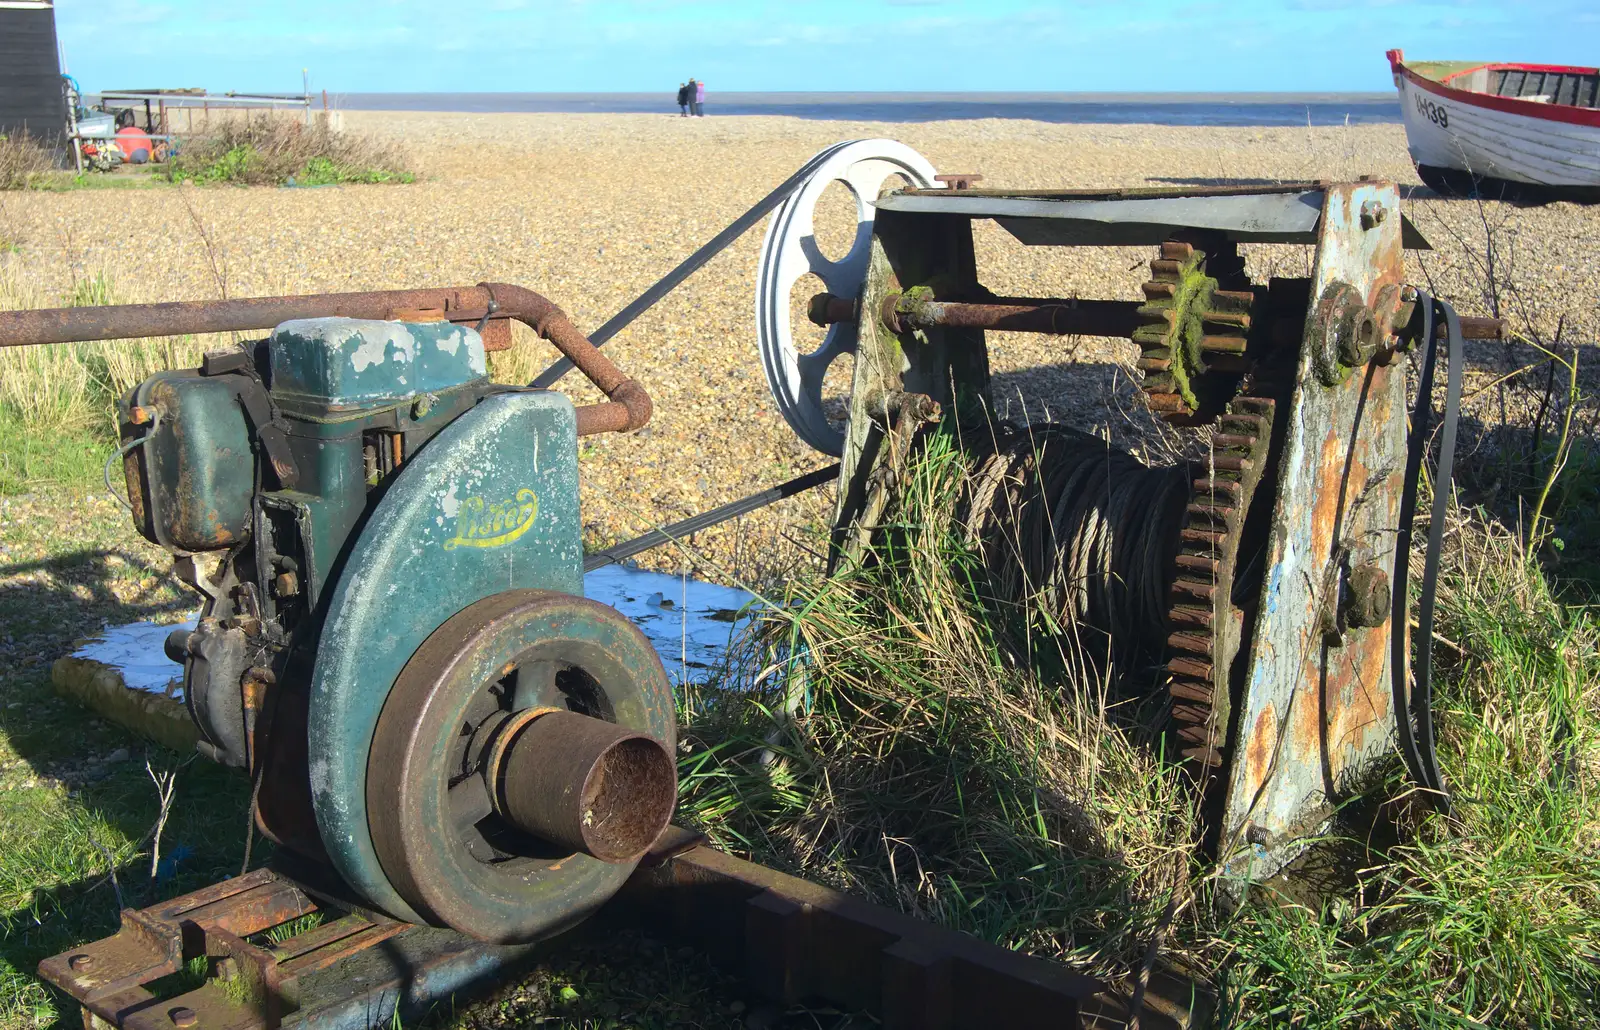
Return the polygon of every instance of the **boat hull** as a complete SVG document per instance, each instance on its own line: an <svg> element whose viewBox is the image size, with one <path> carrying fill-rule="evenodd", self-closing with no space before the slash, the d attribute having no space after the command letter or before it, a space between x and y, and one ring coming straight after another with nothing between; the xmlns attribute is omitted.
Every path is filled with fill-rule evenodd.
<svg viewBox="0 0 1600 1030"><path fill-rule="evenodd" d="M1456 171L1476 177L1547 187L1574 187L1585 191L1600 189L1600 125L1526 115L1485 105L1481 100L1499 100L1426 82L1403 73L1396 75L1411 158L1420 166ZM1551 106L1517 103L1519 107Z"/></svg>

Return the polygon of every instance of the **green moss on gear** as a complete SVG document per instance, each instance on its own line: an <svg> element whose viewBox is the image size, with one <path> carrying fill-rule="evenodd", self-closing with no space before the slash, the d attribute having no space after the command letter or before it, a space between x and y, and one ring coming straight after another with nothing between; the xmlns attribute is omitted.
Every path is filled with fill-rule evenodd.
<svg viewBox="0 0 1600 1030"><path fill-rule="evenodd" d="M1172 303L1173 321L1169 339L1170 359L1169 370L1175 389L1189 408L1198 410L1200 406L1191 386L1190 376L1205 371L1201 355L1200 342L1203 336L1203 312L1207 310L1218 285L1216 280L1205 275L1203 265L1206 255L1196 249L1180 271Z"/></svg>

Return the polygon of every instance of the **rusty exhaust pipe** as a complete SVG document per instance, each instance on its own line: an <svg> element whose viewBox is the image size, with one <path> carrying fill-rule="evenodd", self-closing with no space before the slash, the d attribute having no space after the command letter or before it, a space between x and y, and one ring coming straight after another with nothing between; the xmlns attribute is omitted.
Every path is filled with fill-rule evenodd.
<svg viewBox="0 0 1600 1030"><path fill-rule="evenodd" d="M613 864L633 860L645 852L667 826L676 803L676 770L673 758L659 741L649 735L563 709L530 709L512 716L485 759L495 811L521 831Z"/></svg>
<svg viewBox="0 0 1600 1030"><path fill-rule="evenodd" d="M472 287L377 291L205 301L26 310L0 312L0 347L7 347L271 329L287 320L334 316L387 320L430 312L451 322L492 328L509 318L522 322L556 347L606 395L607 402L577 408L578 434L635 431L649 422L653 405L646 390L605 357L553 302L533 290L511 284L482 283ZM485 349L503 349L511 344L508 328L498 334L502 343Z"/></svg>

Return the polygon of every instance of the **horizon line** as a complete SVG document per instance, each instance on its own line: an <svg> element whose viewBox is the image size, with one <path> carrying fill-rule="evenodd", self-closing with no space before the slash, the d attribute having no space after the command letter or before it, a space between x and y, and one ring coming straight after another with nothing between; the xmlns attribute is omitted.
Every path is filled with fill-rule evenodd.
<svg viewBox="0 0 1600 1030"><path fill-rule="evenodd" d="M1327 98L1393 100L1398 96L1394 91L1355 90L1341 91L1198 90L1180 91L1143 91L963 90L719 90L714 91L720 97L753 97L800 96L817 98L838 97L921 97L949 100L1008 97L1023 98L1183 98L1193 100L1220 97L1251 97L1272 98L1281 102ZM579 97L654 97L670 91L670 86L658 90L600 91L570 90L362 90L326 88L328 95L393 96L455 95Z"/></svg>

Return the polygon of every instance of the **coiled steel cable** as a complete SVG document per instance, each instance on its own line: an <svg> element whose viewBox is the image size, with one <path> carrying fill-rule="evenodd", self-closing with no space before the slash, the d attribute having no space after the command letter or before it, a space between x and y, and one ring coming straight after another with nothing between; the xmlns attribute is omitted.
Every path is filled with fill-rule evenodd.
<svg viewBox="0 0 1600 1030"><path fill-rule="evenodd" d="M1110 637L1119 662L1160 646L1166 637L1168 598L1184 512L1195 471L1188 464L1152 469L1100 438L1054 423L1025 426L1002 424L975 456L960 514L965 539L983 555L993 602L1007 608L1042 615L1058 629L1088 628Z"/></svg>

